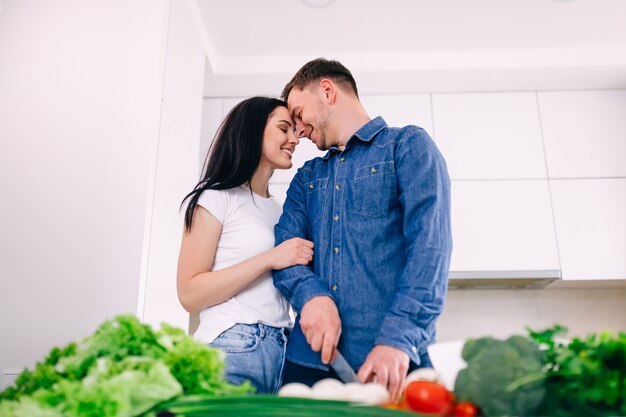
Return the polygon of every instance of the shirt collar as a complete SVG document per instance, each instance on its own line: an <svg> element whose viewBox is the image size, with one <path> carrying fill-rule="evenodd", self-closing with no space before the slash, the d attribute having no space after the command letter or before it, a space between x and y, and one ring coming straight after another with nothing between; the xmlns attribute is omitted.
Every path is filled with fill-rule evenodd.
<svg viewBox="0 0 626 417"><path fill-rule="evenodd" d="M381 116L378 116L368 122L359 129L353 135L348 141L349 143L354 137L363 142L369 142L373 140L378 133L388 126L387 124ZM330 150L324 155L323 159L327 160L333 152L339 151L339 147L334 146L328 149Z"/></svg>

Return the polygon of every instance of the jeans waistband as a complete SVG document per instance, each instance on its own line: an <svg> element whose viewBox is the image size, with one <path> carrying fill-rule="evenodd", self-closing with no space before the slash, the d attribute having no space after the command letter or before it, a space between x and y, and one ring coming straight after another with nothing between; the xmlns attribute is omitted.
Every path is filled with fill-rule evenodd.
<svg viewBox="0 0 626 417"><path fill-rule="evenodd" d="M241 331L259 336L262 340L267 336L276 338L280 340L286 340L287 329L270 326L262 323L255 323L247 324L243 323L239 323L234 326L230 329Z"/></svg>

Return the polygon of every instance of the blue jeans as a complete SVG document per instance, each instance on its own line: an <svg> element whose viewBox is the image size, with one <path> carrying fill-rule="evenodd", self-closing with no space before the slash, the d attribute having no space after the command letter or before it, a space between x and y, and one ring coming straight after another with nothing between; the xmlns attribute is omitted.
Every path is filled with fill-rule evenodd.
<svg viewBox="0 0 626 417"><path fill-rule="evenodd" d="M209 346L218 348L226 354L226 380L232 384L239 385L248 380L258 393L276 393L281 385L287 339L283 329L273 327L262 324L236 324L218 336Z"/></svg>

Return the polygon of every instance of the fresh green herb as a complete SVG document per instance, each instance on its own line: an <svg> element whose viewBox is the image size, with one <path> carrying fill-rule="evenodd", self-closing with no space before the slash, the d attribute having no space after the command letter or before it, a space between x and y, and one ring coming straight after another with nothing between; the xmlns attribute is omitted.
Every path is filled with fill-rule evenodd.
<svg viewBox="0 0 626 417"><path fill-rule="evenodd" d="M544 354L547 394L540 410L541 414L553 416L566 416L577 415L595 417L626 415L626 333L621 332L617 335L606 332L589 335L583 338L574 338L570 342L560 338L565 335L566 329L560 325L542 332L530 331L530 337L544 349Z"/></svg>
<svg viewBox="0 0 626 417"><path fill-rule="evenodd" d="M505 341L498 340L488 337L467 341L463 349L462 356L468 365L466 369L460 371L455 382L455 392L458 402L468 401L477 405L486 416L518 416L537 415L536 411L543 399L546 391L542 373L542 354L535 344L521 336L513 336Z"/></svg>

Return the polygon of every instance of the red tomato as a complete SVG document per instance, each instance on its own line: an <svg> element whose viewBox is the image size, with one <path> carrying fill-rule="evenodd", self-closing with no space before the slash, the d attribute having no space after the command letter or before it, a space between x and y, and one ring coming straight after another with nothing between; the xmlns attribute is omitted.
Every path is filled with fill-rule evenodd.
<svg viewBox="0 0 626 417"><path fill-rule="evenodd" d="M405 393L405 397L411 408L415 411L425 413L444 415L449 411L453 403L454 398L451 392L447 390L444 386L438 383L427 381L412 381L406 388Z"/></svg>
<svg viewBox="0 0 626 417"><path fill-rule="evenodd" d="M454 417L475 417L477 414L477 407L473 403L467 402L462 402L455 405L453 412Z"/></svg>

